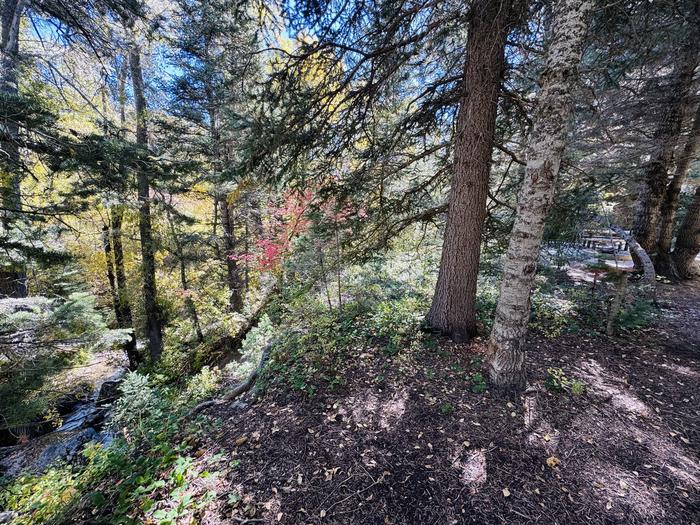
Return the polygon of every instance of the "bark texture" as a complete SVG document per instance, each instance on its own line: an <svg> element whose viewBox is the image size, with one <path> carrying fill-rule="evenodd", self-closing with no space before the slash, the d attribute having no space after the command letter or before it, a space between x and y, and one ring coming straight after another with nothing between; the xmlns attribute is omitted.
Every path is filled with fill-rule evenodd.
<svg viewBox="0 0 700 525"><path fill-rule="evenodd" d="M135 370L140 363L141 358L137 350L135 333L133 329L133 319L131 307L127 292L127 282L124 264L124 254L122 238L122 227L124 210L122 205L112 206L111 214L110 229L113 255L114 259L114 271L116 282L117 304L116 302L115 311L118 327L124 329L132 329L131 338L125 345L124 349L128 357L130 370Z"/></svg>
<svg viewBox="0 0 700 525"><path fill-rule="evenodd" d="M620 237L626 241L633 256L640 264L643 270L642 282L647 288L653 297L656 280L656 274L654 266L650 256L632 236L618 226L612 225L610 228Z"/></svg>
<svg viewBox="0 0 700 525"><path fill-rule="evenodd" d="M123 345L129 361L129 367L132 371L137 369L142 360L137 348L131 305L128 295L127 281L124 263L124 252L122 238L122 227L124 219L125 208L123 204L112 205L110 212L110 237L112 245L114 269L116 285L117 302L115 306L115 312L119 329L131 329L131 338ZM127 68L125 64L118 70L118 93L120 124L119 136L123 139L126 132L126 92ZM126 171L122 163L119 164L119 172L122 179L122 190L126 192Z"/></svg>
<svg viewBox="0 0 700 525"><path fill-rule="evenodd" d="M661 223L658 236L656 266L659 273L672 277L679 277L670 254L673 237L673 233L681 189L686 180L690 164L696 157L700 148L700 104L698 104L693 120L692 126L682 152L677 161L674 176L667 188L661 210Z"/></svg>
<svg viewBox="0 0 700 525"><path fill-rule="evenodd" d="M237 239L235 229L235 217L229 197L220 200L220 213L224 236L224 254L226 262L226 279L229 292L229 306L232 312L238 312L242 310L243 305L244 285L245 285L240 266L235 257L239 248L237 244Z"/></svg>
<svg viewBox="0 0 700 525"><path fill-rule="evenodd" d="M142 259L143 298L149 351L152 363L159 360L163 346L162 337L161 317L157 301L157 289L155 271L155 247L152 233L150 200L150 185L148 171L141 167L137 172L137 180L139 207L139 224ZM129 64L132 81L136 119L136 143L145 150L148 146L147 111L140 53L140 48L137 43L133 43L129 53Z"/></svg>
<svg viewBox="0 0 700 525"><path fill-rule="evenodd" d="M110 290L110 295L112 299L115 313L115 317L119 318L119 305L114 268L110 238L110 230L109 225L105 224L102 230L103 251L105 258L105 262L106 274Z"/></svg>
<svg viewBox="0 0 700 525"><path fill-rule="evenodd" d="M679 277L682 279L690 279L692 275L694 261L700 251L700 187L697 187L695 193L694 198L687 210L686 215L679 229L674 250L672 254L672 259Z"/></svg>
<svg viewBox="0 0 700 525"><path fill-rule="evenodd" d="M22 209L21 193L20 153L17 141L19 130L17 123L4 119L0 123L1 133L3 137L0 141L0 150L6 170L0 170L0 205L3 209L1 220L3 233L7 234L12 220ZM3 97L12 98L18 96L18 86L17 69L19 57L19 34L21 17L25 6L25 0L4 0L0 13L0 92ZM27 295L26 276L24 268L15 264L0 267L0 296L23 297Z"/></svg>
<svg viewBox="0 0 700 525"><path fill-rule="evenodd" d="M553 201L555 184L573 115L572 91L577 81L577 71L590 17L594 4L593 0L559 0L554 4L551 34L544 70L540 80L541 88L533 118L533 129L528 143L526 173L519 194L517 212L506 255L503 278L493 326L488 346L490 379L496 390L520 390L525 386L523 345L530 313L530 295L535 276L545 222Z"/></svg>
<svg viewBox="0 0 700 525"><path fill-rule="evenodd" d="M669 94L668 107L653 137L653 142L656 147L646 168L644 179L635 210L634 237L643 249L650 253L655 252L661 212L661 206L665 195L670 170L673 162L674 152L678 144L682 127L683 117L687 114L690 103L694 72L698 64L700 48L700 32L691 30L689 40L680 52L672 74L672 81L667 90Z"/></svg>
<svg viewBox="0 0 700 525"><path fill-rule="evenodd" d="M626 292L628 280L628 274L623 272L618 277L616 285L616 292L610 305L606 327L606 335L612 337L614 334L614 330L615 322L619 314Z"/></svg>
<svg viewBox="0 0 700 525"><path fill-rule="evenodd" d="M189 293L189 285L187 277L185 252L183 245L171 214L169 211L166 211L168 221L171 231L175 248L175 254L178 260L181 286L184 293L184 300L185 308L192 322L196 337L199 343L203 342L204 338L195 304Z"/></svg>
<svg viewBox="0 0 700 525"><path fill-rule="evenodd" d="M438 278L432 304L427 317L430 326L459 342L467 340L476 333L476 314L475 299L483 223L486 215L486 205L499 89L505 64L504 51L506 37L523 12L525 3L519 0L477 0L473 5L470 19L464 80L464 93L460 102L455 140L454 172L449 195L448 215Z"/></svg>

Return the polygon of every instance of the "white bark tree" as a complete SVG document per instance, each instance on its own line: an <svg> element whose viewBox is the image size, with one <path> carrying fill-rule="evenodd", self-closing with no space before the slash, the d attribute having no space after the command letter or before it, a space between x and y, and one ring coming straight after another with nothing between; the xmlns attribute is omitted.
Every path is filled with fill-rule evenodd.
<svg viewBox="0 0 700 525"><path fill-rule="evenodd" d="M530 310L530 295L535 276L545 221L552 204L557 178L569 128L573 117L572 90L577 81L577 70L594 2L593 0L559 0L554 3L551 31L544 69L541 75L539 92L533 118L533 129L528 143L526 174L519 194L516 218L511 235L505 261L503 278L494 323L489 342L489 373L492 384L498 390L519 390L525 386L523 340L526 333Z"/></svg>

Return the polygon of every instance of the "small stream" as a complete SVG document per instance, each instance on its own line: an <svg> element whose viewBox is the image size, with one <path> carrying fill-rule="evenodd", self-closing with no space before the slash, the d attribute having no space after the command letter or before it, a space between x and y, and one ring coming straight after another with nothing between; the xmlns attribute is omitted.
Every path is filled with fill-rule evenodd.
<svg viewBox="0 0 700 525"><path fill-rule="evenodd" d="M118 384L126 372L126 368L121 368L98 383L88 398L71 404L67 412L61 415L62 422L60 426L52 430L49 426L41 425L33 427L35 433L26 444L0 447L0 474L12 477L25 472L39 472L56 459L73 460L84 444L91 440L107 444L114 440L113 432L103 429L105 421L109 416L118 392Z"/></svg>

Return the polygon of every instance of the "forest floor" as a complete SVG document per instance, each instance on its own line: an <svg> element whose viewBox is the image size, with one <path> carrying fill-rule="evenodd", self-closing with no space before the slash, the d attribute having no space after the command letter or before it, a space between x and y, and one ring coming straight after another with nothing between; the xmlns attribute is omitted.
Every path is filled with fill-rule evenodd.
<svg viewBox="0 0 700 525"><path fill-rule="evenodd" d="M609 338L599 334L570 334L551 339L535 332L528 342L528 369L531 385L528 393L515 400L497 399L488 392L474 392L473 371L482 367L483 341L460 346L441 340L436 348L389 357L379 350L366 350L348 358L343 371L348 382L334 388L320 388L313 397L276 385L271 385L254 405L217 407L206 414L219 422L215 430L197 444L200 468L221 468L222 475L203 479L200 485L191 487L193 497L213 489L219 496L200 515L201 523L412 524L490 523L576 523L675 524L700 523L700 284L661 285L658 294L664 314L654 326L634 333L633 337ZM577 395L544 387L550 368L561 370L567 380L585 383L585 392Z"/></svg>

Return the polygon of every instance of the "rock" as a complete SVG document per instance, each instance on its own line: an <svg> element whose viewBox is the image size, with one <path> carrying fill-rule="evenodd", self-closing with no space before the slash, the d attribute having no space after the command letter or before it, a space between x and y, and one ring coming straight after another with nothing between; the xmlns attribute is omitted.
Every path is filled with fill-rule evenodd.
<svg viewBox="0 0 700 525"><path fill-rule="evenodd" d="M69 462L75 459L82 448L86 443L98 439L98 433L92 428L87 428L83 430L71 432L54 432L32 441L25 445L12 447L10 453L0 459L0 470L6 477L14 477L22 473L40 473L53 463L59 460L65 460Z"/></svg>
<svg viewBox="0 0 700 525"><path fill-rule="evenodd" d="M59 459L63 459L72 460L85 443L97 438L97 432L92 428L86 428L66 440L55 443L46 447L32 467L35 471L40 472Z"/></svg>
<svg viewBox="0 0 700 525"><path fill-rule="evenodd" d="M0 524L10 523L12 520L18 516L18 513L17 513L13 511L1 511L0 514Z"/></svg>
<svg viewBox="0 0 700 525"><path fill-rule="evenodd" d="M99 389L96 403L99 405L111 402L115 400L119 395L119 387L121 383L121 379L117 379L113 380L107 380L103 382Z"/></svg>

